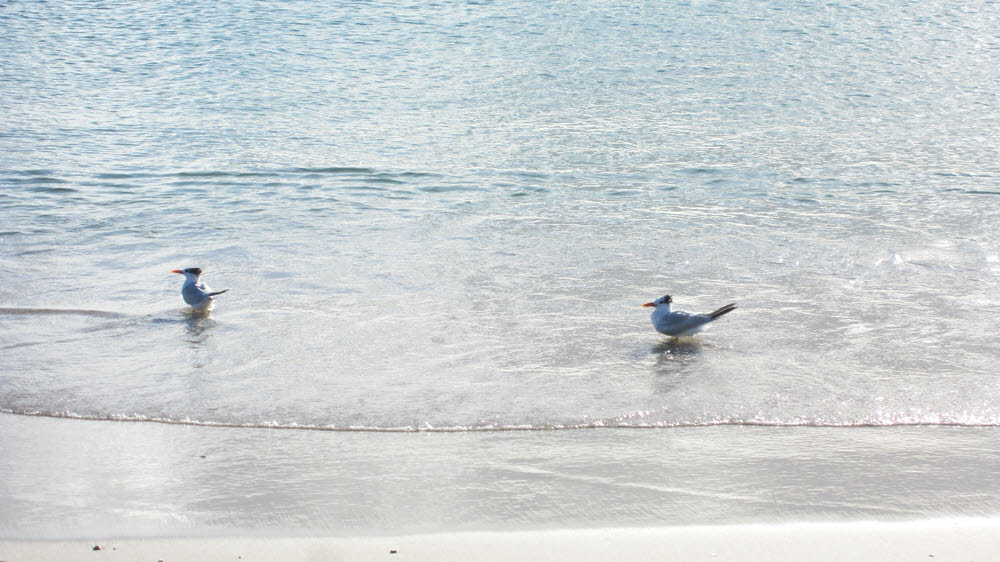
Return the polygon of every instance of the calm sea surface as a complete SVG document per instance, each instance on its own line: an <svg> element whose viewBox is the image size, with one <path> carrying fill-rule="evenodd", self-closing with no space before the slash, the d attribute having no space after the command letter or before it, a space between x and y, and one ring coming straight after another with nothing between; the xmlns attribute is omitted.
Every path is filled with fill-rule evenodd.
<svg viewBox="0 0 1000 562"><path fill-rule="evenodd" d="M232 426L247 433L269 428L385 431L637 428L662 441L661 428L700 426L971 426L982 432L1000 424L1000 5L993 2L639 2L452 2L384 4L363 2L3 2L0 12L0 410L4 415ZM654 332L642 304L669 292L680 309L704 312L734 300L740 307L694 341L669 342ZM188 314L174 269L196 266L222 295L208 318ZM604 448L607 434L588 445L552 437L551 455ZM383 436L350 436L362 451Z"/></svg>

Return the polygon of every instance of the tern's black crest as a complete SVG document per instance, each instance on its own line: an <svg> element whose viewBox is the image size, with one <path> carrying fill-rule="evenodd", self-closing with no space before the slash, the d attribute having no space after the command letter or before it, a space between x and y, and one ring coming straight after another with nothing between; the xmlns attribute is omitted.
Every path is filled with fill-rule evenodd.
<svg viewBox="0 0 1000 562"><path fill-rule="evenodd" d="M670 295L664 295L660 300L664 303L672 303L672 296Z"/></svg>
<svg viewBox="0 0 1000 562"><path fill-rule="evenodd" d="M196 275L199 276L203 273L201 269L196 267L191 267L193 268L188 268L183 271L186 273L191 273Z"/></svg>

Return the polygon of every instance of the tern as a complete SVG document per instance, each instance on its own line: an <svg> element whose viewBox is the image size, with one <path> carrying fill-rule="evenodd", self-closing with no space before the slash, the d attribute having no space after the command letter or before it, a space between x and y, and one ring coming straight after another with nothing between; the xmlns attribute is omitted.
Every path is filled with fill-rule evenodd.
<svg viewBox="0 0 1000 562"><path fill-rule="evenodd" d="M214 292L203 283L198 281L203 271L199 268L194 267L181 270L172 270L171 272L185 275L186 278L182 287L181 293L185 302L197 311L205 311L210 310L213 305L214 297L228 291L228 289Z"/></svg>
<svg viewBox="0 0 1000 562"><path fill-rule="evenodd" d="M728 304L708 313L698 314L681 311L671 311L671 304L673 300L669 294L641 306L646 307L654 307L650 317L655 329L662 334L675 337L690 336L700 331L709 323L737 308L735 303Z"/></svg>

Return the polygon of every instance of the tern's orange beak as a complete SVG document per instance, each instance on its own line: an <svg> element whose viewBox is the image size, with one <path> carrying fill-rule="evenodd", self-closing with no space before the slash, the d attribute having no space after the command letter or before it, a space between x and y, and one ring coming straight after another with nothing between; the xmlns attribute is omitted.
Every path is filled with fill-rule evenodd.
<svg viewBox="0 0 1000 562"><path fill-rule="evenodd" d="M644 307L654 307L656 306L655 303L651 302L649 303L647 303L640 306Z"/></svg>
<svg viewBox="0 0 1000 562"><path fill-rule="evenodd" d="M172 274L173 273L183 274L184 272L181 270L171 270Z"/></svg>

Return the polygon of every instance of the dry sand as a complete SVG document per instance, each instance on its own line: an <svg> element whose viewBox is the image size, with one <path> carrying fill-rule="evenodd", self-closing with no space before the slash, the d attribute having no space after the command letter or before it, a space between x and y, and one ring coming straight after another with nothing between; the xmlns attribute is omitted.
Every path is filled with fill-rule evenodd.
<svg viewBox="0 0 1000 562"><path fill-rule="evenodd" d="M345 538L283 538L269 537L112 539L55 541L0 541L0 561L13 562L68 560L103 562L193 561L198 560L251 562L260 561L504 561L543 560L601 561L607 560L650 561L676 560L716 562L729 560L754 561L987 561L1000 559L1000 519L951 519L919 522L750 525L464 533Z"/></svg>

